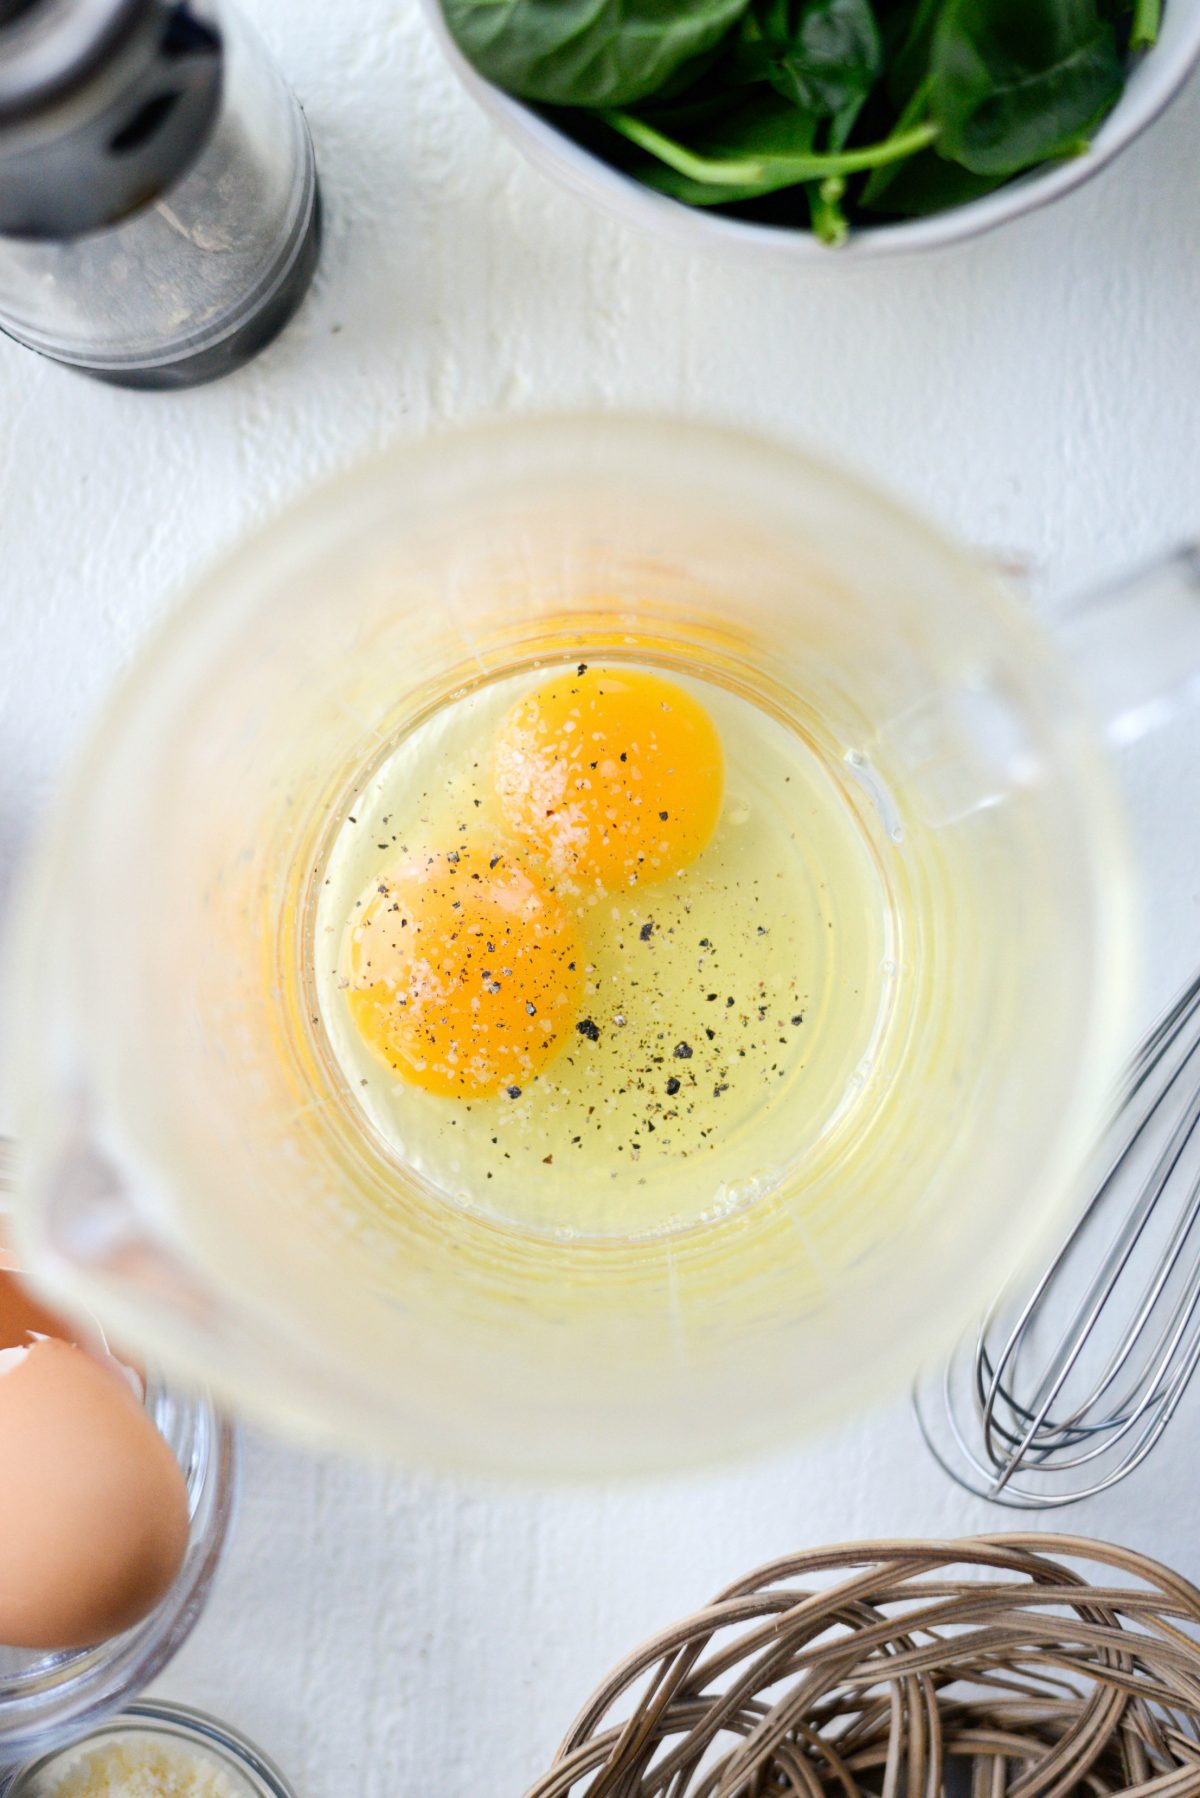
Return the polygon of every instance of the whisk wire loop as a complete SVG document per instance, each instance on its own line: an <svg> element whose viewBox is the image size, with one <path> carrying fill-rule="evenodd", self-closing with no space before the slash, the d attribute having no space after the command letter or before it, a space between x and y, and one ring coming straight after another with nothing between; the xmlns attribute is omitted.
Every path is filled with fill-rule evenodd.
<svg viewBox="0 0 1200 1798"><path fill-rule="evenodd" d="M1053 1508L1108 1489L1145 1460L1174 1416L1200 1360L1200 978L1197 973L1150 1031L1132 1059L1092 1197L1045 1270L1027 1291L1007 1290L936 1380L922 1383L917 1394L918 1418L933 1454L959 1483L1000 1503L1023 1508Z"/></svg>

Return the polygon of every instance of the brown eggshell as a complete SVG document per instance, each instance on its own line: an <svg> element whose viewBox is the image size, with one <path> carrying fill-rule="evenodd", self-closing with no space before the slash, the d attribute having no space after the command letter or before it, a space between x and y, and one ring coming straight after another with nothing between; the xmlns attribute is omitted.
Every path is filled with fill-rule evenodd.
<svg viewBox="0 0 1200 1798"><path fill-rule="evenodd" d="M60 1341L37 1342L17 1364L0 1373L0 1643L19 1648L64 1649L89 1646L122 1632L145 1617L165 1595L182 1566L189 1533L186 1483L172 1453L130 1391L85 1353Z"/></svg>
<svg viewBox="0 0 1200 1798"><path fill-rule="evenodd" d="M145 1393L145 1375L135 1359L127 1355L115 1355L109 1351L102 1331L94 1319L83 1323L74 1323L43 1305L25 1286L14 1257L0 1243L0 1351L13 1347L26 1347L39 1336L49 1336L81 1347L110 1372L130 1386L140 1400Z"/></svg>
<svg viewBox="0 0 1200 1798"><path fill-rule="evenodd" d="M5 1254L0 1250L0 1349L27 1345L31 1336L48 1336L71 1342L78 1341L78 1331L67 1321L44 1306L27 1291L13 1271L8 1270Z"/></svg>

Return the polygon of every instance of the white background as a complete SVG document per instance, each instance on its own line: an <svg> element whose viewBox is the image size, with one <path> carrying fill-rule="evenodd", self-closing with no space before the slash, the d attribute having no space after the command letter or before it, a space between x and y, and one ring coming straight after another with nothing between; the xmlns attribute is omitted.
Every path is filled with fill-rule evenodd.
<svg viewBox="0 0 1200 1798"><path fill-rule="evenodd" d="M323 173L329 233L316 291L287 335L250 370L217 387L172 399L105 390L0 341L0 875L6 883L58 770L114 676L195 569L326 472L446 421L548 406L633 406L748 421L818 446L876 476L982 549L1022 563L1042 604L1200 530L1200 86L1113 168L1056 208L962 249L902 265L797 272L692 259L592 214L527 169L451 84L411 0L257 0L251 8L308 108ZM523 1791L598 1676L641 1637L759 1561L799 1546L875 1533L952 1533L1011 1521L960 1495L928 1461L902 1402L770 1465L679 1483L599 1491L496 1491L314 1460L255 1438L250 1444L242 1526L209 1612L162 1689L223 1714L262 1740L293 1774L301 1798L390 1798ZM1129 776L1151 901L1146 1005L1155 1009L1198 957L1200 730L1142 753ZM1068 1522L1155 1551L1200 1577L1192 1407L1142 1476Z"/></svg>

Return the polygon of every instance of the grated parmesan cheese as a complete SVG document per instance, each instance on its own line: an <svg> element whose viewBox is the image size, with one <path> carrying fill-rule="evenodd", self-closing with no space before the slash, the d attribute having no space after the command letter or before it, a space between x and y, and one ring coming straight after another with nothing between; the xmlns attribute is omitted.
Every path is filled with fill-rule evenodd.
<svg viewBox="0 0 1200 1798"><path fill-rule="evenodd" d="M125 1736L115 1735L81 1748L69 1761L56 1763L48 1784L38 1787L38 1798L252 1798L248 1783L202 1751L169 1737L140 1732Z"/></svg>

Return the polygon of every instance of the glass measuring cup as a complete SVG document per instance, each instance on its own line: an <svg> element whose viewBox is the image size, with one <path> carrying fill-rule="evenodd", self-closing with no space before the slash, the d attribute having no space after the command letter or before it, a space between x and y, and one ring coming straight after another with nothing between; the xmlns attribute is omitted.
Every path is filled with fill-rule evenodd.
<svg viewBox="0 0 1200 1798"><path fill-rule="evenodd" d="M15 1220L24 1257L59 1303L85 1304L122 1338L280 1425L442 1462L589 1472L690 1461L759 1447L903 1378L1054 1225L1102 1116L1125 1036L1135 954L1130 872L1104 739L1148 725L1200 669L1195 568L1181 559L1129 597L1095 602L1071 622L1069 654L1036 626L988 570L869 489L796 454L718 430L606 418L497 425L392 454L331 486L239 551L197 589L126 680L49 823L27 883L14 945L14 1071L24 1164ZM330 1063L306 972L322 855L363 766L443 701L520 668L587 654L689 669L768 710L820 757L904 925L889 956L887 1018L802 1167L748 1165L744 1191L691 1227L626 1237L569 1228L550 1234L443 1195L381 1152Z"/></svg>

